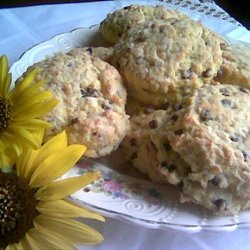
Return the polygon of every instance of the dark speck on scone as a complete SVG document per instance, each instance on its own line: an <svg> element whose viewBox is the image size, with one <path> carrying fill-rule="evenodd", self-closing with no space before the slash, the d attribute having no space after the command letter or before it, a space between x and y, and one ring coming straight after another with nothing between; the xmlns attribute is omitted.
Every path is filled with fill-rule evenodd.
<svg viewBox="0 0 250 250"><path fill-rule="evenodd" d="M158 124L157 120L152 120L149 122L149 126L152 130L153 129L157 128Z"/></svg>
<svg viewBox="0 0 250 250"><path fill-rule="evenodd" d="M222 87L220 90L221 94L225 96L230 96L231 94L231 92L226 88L228 87Z"/></svg>
<svg viewBox="0 0 250 250"><path fill-rule="evenodd" d="M175 130L174 133L176 135L182 135L183 134L183 130L181 129L177 129L179 130Z"/></svg>
<svg viewBox="0 0 250 250"><path fill-rule="evenodd" d="M223 199L218 199L214 201L214 205L218 208L217 209L222 211L226 210L226 206L227 204L225 200Z"/></svg>
<svg viewBox="0 0 250 250"><path fill-rule="evenodd" d="M221 180L220 176L216 175L211 181L212 184L216 186L218 186L220 184Z"/></svg>
<svg viewBox="0 0 250 250"><path fill-rule="evenodd" d="M83 97L98 97L99 95L98 90L90 87L85 88L87 89L81 89L82 98Z"/></svg>
<svg viewBox="0 0 250 250"><path fill-rule="evenodd" d="M201 121L206 121L213 120L213 118L210 110L206 109L202 109L200 113L200 117Z"/></svg>
<svg viewBox="0 0 250 250"><path fill-rule="evenodd" d="M231 106L231 100L227 99L222 99L221 102L224 106Z"/></svg>

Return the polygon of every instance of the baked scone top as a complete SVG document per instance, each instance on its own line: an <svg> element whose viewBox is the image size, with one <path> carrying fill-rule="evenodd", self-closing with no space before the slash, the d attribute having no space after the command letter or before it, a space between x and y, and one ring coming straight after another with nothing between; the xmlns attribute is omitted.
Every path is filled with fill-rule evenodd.
<svg viewBox="0 0 250 250"><path fill-rule="evenodd" d="M128 116L125 112L126 97L127 95L122 79L118 71L112 66L97 57L93 57L85 48L79 48L66 53L58 53L32 66L39 68L38 80L42 79L46 81L44 87L52 92L55 98L59 100L58 105L48 114L44 118L53 125L46 131L45 136L47 139L51 136L65 129L67 133L68 139L70 144L83 144L87 146L86 156L95 158L106 155L116 149L123 138L126 134L129 128Z"/></svg>
<svg viewBox="0 0 250 250"><path fill-rule="evenodd" d="M172 96L178 97L176 93L180 92L179 96L181 99L183 93L188 92L193 88L199 87L204 83L208 83L216 74L222 62L222 54L220 46L221 39L197 22L190 20L171 18L166 20L150 20L137 25L130 29L115 46L114 59L114 64L125 77L128 83L128 89L130 94L136 98L148 104L159 105L163 104L172 98Z"/></svg>
<svg viewBox="0 0 250 250"><path fill-rule="evenodd" d="M149 19L166 19L174 17L179 18L187 18L186 15L174 10L167 9L159 5L155 6L145 5L131 5L118 10L117 10L112 13L109 13L105 19L101 22L100 26L100 30L102 34L106 40L112 43L116 43L121 37L123 33L127 32L127 30L137 24L142 23Z"/></svg>

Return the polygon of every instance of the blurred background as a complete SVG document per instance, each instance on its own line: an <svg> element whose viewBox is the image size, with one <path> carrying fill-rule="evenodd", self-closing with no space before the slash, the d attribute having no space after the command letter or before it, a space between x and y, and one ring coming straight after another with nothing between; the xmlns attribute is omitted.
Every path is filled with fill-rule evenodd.
<svg viewBox="0 0 250 250"><path fill-rule="evenodd" d="M227 12L239 22L241 23L249 29L250 29L250 9L249 0L215 0L213 1ZM46 4L61 3L82 2L86 2L97 1L95 0L0 0L0 8L10 7L25 6L29 5ZM203 1L205 0L201 0L199 1Z"/></svg>
<svg viewBox="0 0 250 250"><path fill-rule="evenodd" d="M215 0L213 1L227 12L239 22L241 23L249 29L250 29L250 8L249 1L247 0Z"/></svg>

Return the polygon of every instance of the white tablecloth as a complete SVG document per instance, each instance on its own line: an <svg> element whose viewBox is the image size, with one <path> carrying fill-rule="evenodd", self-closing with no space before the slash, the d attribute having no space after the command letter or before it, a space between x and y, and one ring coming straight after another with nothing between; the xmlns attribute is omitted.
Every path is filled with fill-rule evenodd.
<svg viewBox="0 0 250 250"><path fill-rule="evenodd" d="M124 6L139 1L102 1L104 2L51 5L48 5L7 9L0 9L0 54L6 54L11 64L17 60L26 50L35 45L50 38L58 33L67 32L73 29L81 27L85 27L100 23L105 17L107 13ZM193 234L175 231L166 231L155 229L148 229L137 225L131 224L115 219L107 218L105 223L88 221L88 224L99 230L105 236L105 240L100 246L86 247L87 249L177 249L228 249L250 249L250 229L239 229L233 232L209 232L204 231ZM160 2L167 2L171 8L177 8L191 15L194 19L199 20L212 29L223 35L227 35L233 38L248 42L250 41L250 33L242 26L235 22L231 19L209 0L200 0L200 3L206 3L209 8L206 8L201 11L197 4L194 10L184 6L187 1L183 1L183 6L175 4L176 0L168 0ZM203 14L208 9L212 9L214 17ZM199 0L193 0L192 2L199 4ZM145 1L144 2L151 3L156 1ZM78 249L85 249L82 245Z"/></svg>

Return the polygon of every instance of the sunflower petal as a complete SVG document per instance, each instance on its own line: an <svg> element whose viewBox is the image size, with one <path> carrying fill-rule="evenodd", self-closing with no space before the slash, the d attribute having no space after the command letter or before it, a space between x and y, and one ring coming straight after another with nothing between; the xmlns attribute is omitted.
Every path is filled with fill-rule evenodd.
<svg viewBox="0 0 250 250"><path fill-rule="evenodd" d="M12 158L15 158L21 154L23 150L23 148L20 141L18 137L16 137L13 135L11 130L9 131L4 131L6 132L2 134L0 138L1 142L1 150L8 156Z"/></svg>
<svg viewBox="0 0 250 250"><path fill-rule="evenodd" d="M47 186L43 187L38 190L36 194L36 198L40 200L47 200L45 201L61 199L73 193L74 193L83 187L89 184L95 180L100 176L100 172L91 172L85 174L81 176L69 178L57 181L52 183Z"/></svg>
<svg viewBox="0 0 250 250"><path fill-rule="evenodd" d="M45 91L34 89L35 87L38 88L39 86L39 84L35 84L31 87L33 87L32 91L29 89L22 93L19 94L21 95L17 98L11 101L13 107L14 105L15 109L13 112L14 116L15 115L18 113L23 113L23 110L27 110L26 109L31 107L35 104L48 101L49 100L53 98L53 96L51 92L49 91Z"/></svg>
<svg viewBox="0 0 250 250"><path fill-rule="evenodd" d="M12 102L12 105L15 107L12 113L13 116L16 116L16 114L22 113L26 112L24 111L31 108L35 105L41 103L45 103L51 99L52 99L52 95L51 92L47 91L44 91L38 94L30 94L26 93L21 95L19 99L21 100L15 100L15 103Z"/></svg>
<svg viewBox="0 0 250 250"><path fill-rule="evenodd" d="M42 186L47 185L64 174L71 169L80 158L83 154L85 152L86 148L85 146L77 145L71 145L63 149L59 152L56 152L51 155L50 155L39 164L33 174L30 180L30 185L33 187L38 187Z"/></svg>
<svg viewBox="0 0 250 250"><path fill-rule="evenodd" d="M10 244L12 245L8 245L6 248L6 250L17 250L17 249L15 245L16 244Z"/></svg>
<svg viewBox="0 0 250 250"><path fill-rule="evenodd" d="M9 93L9 98L12 100L16 99L20 94L23 91L30 86L33 82L38 72L38 68L34 68L33 70L29 71L29 72L22 80L17 82L15 86Z"/></svg>
<svg viewBox="0 0 250 250"><path fill-rule="evenodd" d="M26 235L27 240L32 247L31 250L38 249L38 250L45 249L76 249L72 243L71 243L66 239L60 235L50 230L43 228L39 226L34 229L29 230L29 231Z"/></svg>
<svg viewBox="0 0 250 250"><path fill-rule="evenodd" d="M13 106L20 106L20 108L27 102L32 101L36 101L35 95L39 93L39 90L42 94L42 92L40 89L44 83L43 81L38 81L40 82L36 82L27 88L27 87L20 91L19 89L18 94L19 95L14 96L12 95L11 94L9 98ZM22 83L17 83L16 87L12 90L15 91L17 91L20 84L22 87ZM28 98L30 99L27 99Z"/></svg>
<svg viewBox="0 0 250 250"><path fill-rule="evenodd" d="M28 149L24 151L26 152L20 155L18 160L16 164L16 169L18 177L19 176L24 177L28 179L30 178L34 171L35 166L36 167L33 163L36 158L38 154L38 150L36 150Z"/></svg>
<svg viewBox="0 0 250 250"><path fill-rule="evenodd" d="M8 60L6 56L4 55L0 57L0 96L5 97L10 87L11 80L11 76L8 72Z"/></svg>
<svg viewBox="0 0 250 250"><path fill-rule="evenodd" d="M80 217L94 219L104 222L105 220L102 216L96 213L90 211L82 207L80 207L64 200L57 200L55 201L41 201L37 204L36 208L40 213L49 215L50 216L64 218L74 218Z"/></svg>
<svg viewBox="0 0 250 250"><path fill-rule="evenodd" d="M14 244L17 250L24 250L28 248L23 248L21 244L16 243Z"/></svg>
<svg viewBox="0 0 250 250"><path fill-rule="evenodd" d="M94 229L84 224L74 220L70 219L60 219L47 216L43 215L38 215L34 220L34 225L38 224L42 227L46 228L63 235L63 236L69 240L74 243L83 244L94 244L99 243L103 241L103 236L98 232Z"/></svg>
<svg viewBox="0 0 250 250"><path fill-rule="evenodd" d="M34 131L32 131L33 136L39 141L39 145L41 145L42 144L45 130L40 128L41 129L38 129Z"/></svg>
<svg viewBox="0 0 250 250"><path fill-rule="evenodd" d="M7 100L8 96L8 91L9 91L12 79L12 75L9 73L6 78L5 81L4 86L2 86L1 92L2 96L5 96Z"/></svg>
<svg viewBox="0 0 250 250"><path fill-rule="evenodd" d="M0 152L0 168L8 170L6 169L12 169L13 166L15 162L12 158L8 157L1 151Z"/></svg>
<svg viewBox="0 0 250 250"><path fill-rule="evenodd" d="M30 119L40 117L42 117L54 108L58 103L58 101L54 99L41 103L37 103L31 107L27 107L26 109L22 110L22 112L16 113L12 112L15 117L15 119Z"/></svg>
<svg viewBox="0 0 250 250"><path fill-rule="evenodd" d="M21 127L17 126L15 126L14 124L9 126L9 130L13 131L12 132L12 136L13 136L17 138L21 141L23 145L27 147L38 148L40 145L40 141L31 133L27 130Z"/></svg>
<svg viewBox="0 0 250 250"><path fill-rule="evenodd" d="M29 119L28 121L26 120L15 120L15 125L18 126L22 127L28 130L37 130L41 128L46 128L50 126L51 126L51 124L43 120L37 119Z"/></svg>
<svg viewBox="0 0 250 250"><path fill-rule="evenodd" d="M53 137L48 141L40 148L39 149L39 153L34 163L35 165L39 165L43 160L47 158L56 151L59 151L67 146L68 141L67 140L67 135L65 131L62 131L62 132Z"/></svg>
<svg viewBox="0 0 250 250"><path fill-rule="evenodd" d="M19 241L16 245L18 250L25 250L32 249L27 240L26 237L23 237L23 238L19 240Z"/></svg>

